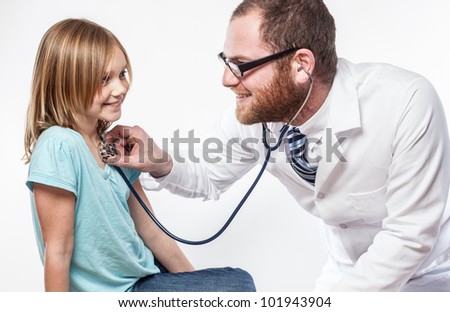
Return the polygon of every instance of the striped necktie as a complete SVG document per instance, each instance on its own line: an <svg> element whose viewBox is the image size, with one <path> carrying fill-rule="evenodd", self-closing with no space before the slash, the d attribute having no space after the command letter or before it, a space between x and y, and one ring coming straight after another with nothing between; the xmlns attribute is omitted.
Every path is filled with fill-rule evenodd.
<svg viewBox="0 0 450 312"><path fill-rule="evenodd" d="M312 164L308 161L307 154L307 139L305 135L301 133L298 128L295 127L290 129L287 133L287 140L289 155L290 162L292 167L297 174L301 177L308 182L313 185L315 184L315 180L317 169L317 164Z"/></svg>

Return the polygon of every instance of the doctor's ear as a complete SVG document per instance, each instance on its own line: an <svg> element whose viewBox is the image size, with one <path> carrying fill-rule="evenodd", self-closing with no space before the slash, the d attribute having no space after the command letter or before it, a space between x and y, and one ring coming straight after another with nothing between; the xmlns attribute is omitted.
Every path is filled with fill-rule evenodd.
<svg viewBox="0 0 450 312"><path fill-rule="evenodd" d="M294 63L295 69L298 74L296 76L300 83L301 82L305 82L305 80L309 80L313 72L315 64L315 59L314 55L310 50L306 49L301 49L296 52L294 59Z"/></svg>

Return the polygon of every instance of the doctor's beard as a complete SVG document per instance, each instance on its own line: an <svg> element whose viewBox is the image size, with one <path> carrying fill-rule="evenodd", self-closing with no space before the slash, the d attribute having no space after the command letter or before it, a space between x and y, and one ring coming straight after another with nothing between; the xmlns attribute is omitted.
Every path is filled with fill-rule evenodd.
<svg viewBox="0 0 450 312"><path fill-rule="evenodd" d="M243 124L248 125L263 122L286 122L294 116L308 93L308 86L302 86L296 85L290 74L290 67L282 66L277 72L274 77L272 83L252 93L252 102L244 107L237 107L236 112L237 119Z"/></svg>

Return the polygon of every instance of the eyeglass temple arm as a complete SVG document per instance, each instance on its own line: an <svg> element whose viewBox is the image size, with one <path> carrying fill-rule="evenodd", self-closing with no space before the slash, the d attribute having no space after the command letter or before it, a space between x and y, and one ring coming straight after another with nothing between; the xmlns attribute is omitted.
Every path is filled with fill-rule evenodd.
<svg viewBox="0 0 450 312"><path fill-rule="evenodd" d="M242 64L237 65L240 71L243 72L268 62L282 57L293 52L294 50L298 50L298 48L293 48L288 50L271 55L252 61Z"/></svg>

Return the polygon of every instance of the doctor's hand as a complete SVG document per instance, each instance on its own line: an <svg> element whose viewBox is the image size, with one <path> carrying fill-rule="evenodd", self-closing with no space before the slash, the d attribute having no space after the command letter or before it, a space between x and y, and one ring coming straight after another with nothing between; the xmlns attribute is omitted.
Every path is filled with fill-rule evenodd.
<svg viewBox="0 0 450 312"><path fill-rule="evenodd" d="M106 143L113 143L116 150L117 155L104 160L106 163L120 167L132 168L144 172L150 173L153 177L157 178L165 176L172 170L173 164L171 156L160 148L148 134L143 129L138 126L131 126L117 125L110 131L105 136Z"/></svg>

